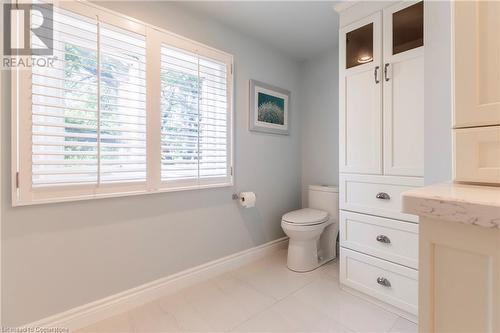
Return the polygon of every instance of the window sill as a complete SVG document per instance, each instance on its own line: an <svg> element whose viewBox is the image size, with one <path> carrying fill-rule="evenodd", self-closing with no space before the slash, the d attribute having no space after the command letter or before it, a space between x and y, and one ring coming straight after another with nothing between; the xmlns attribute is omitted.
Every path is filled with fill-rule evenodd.
<svg viewBox="0 0 500 333"><path fill-rule="evenodd" d="M198 190L221 188L234 186L233 180L221 183L202 185L197 185L178 187L167 187L151 190L139 190L124 192L115 192L86 195L79 195L50 198L24 200L14 196L12 203L12 207L17 207L38 205L82 201L93 200L97 199L116 198L134 196L156 194L161 193L176 192Z"/></svg>

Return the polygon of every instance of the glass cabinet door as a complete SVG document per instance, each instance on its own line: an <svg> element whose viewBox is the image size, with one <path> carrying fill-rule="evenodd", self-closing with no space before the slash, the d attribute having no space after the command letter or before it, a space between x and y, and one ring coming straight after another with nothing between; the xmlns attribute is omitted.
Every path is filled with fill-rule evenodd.
<svg viewBox="0 0 500 333"><path fill-rule="evenodd" d="M392 13L392 54L394 55L413 49L423 46L424 23L423 19L424 13L424 6L423 2L419 2L396 12Z"/></svg>
<svg viewBox="0 0 500 333"><path fill-rule="evenodd" d="M374 61L373 60L373 23L371 23L354 30L346 33L346 69L347 69L367 63Z"/></svg>

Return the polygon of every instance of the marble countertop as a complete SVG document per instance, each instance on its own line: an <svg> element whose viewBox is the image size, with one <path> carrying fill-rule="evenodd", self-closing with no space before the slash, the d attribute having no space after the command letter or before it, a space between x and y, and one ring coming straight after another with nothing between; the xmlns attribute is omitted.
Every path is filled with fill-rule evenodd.
<svg viewBox="0 0 500 333"><path fill-rule="evenodd" d="M402 202L403 212L425 217L456 222L481 226L491 228L500 228L500 187L495 187L448 183L442 183L407 191L402 194Z"/></svg>

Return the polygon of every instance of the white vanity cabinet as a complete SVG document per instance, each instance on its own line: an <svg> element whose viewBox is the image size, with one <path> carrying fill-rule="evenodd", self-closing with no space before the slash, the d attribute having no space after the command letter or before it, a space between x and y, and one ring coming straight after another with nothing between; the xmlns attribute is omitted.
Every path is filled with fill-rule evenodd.
<svg viewBox="0 0 500 333"><path fill-rule="evenodd" d="M449 183L432 185L403 193L403 212L420 215L419 236L419 332L425 333L456 332L500 332L500 224L498 219L500 215L500 190L496 187Z"/></svg>
<svg viewBox="0 0 500 333"><path fill-rule="evenodd" d="M414 321L418 312L418 216L401 213L401 193L423 185L423 144L424 132L423 91L424 77L423 2L370 3L361 2L340 13L341 25L339 40L339 113L340 225L340 280L343 287L366 297Z"/></svg>
<svg viewBox="0 0 500 333"><path fill-rule="evenodd" d="M500 184L500 40L499 36L500 26L500 1L456 1L453 6L454 20L453 28L454 34L454 117L453 121L454 143L454 180L461 182Z"/></svg>

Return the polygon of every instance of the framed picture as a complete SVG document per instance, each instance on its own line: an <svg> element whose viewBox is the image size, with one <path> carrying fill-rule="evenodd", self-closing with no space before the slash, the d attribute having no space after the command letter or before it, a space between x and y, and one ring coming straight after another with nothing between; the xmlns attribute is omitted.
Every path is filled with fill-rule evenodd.
<svg viewBox="0 0 500 333"><path fill-rule="evenodd" d="M289 91L279 88L254 80L250 80L250 85L249 130L276 134L289 135L290 113L289 115L291 93Z"/></svg>

